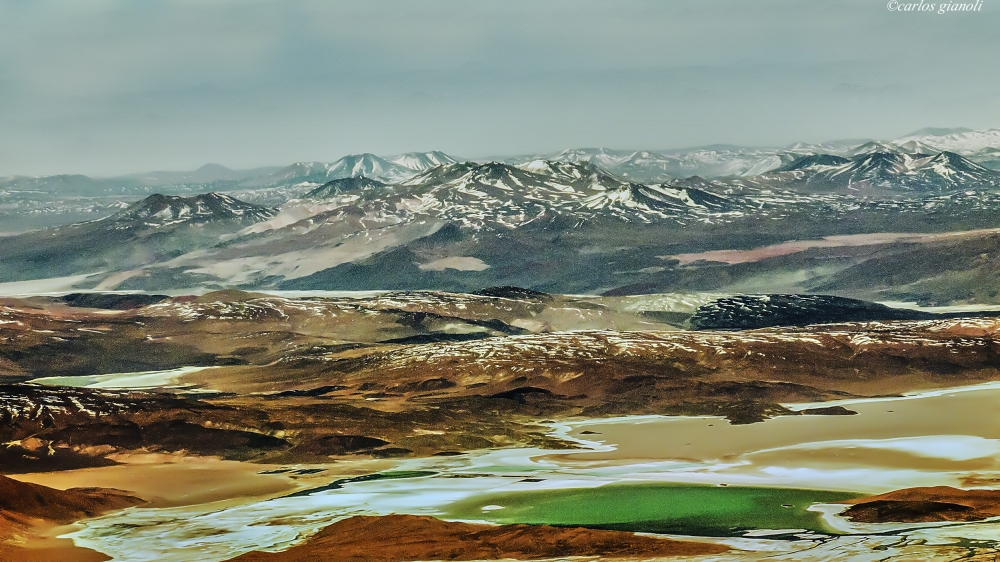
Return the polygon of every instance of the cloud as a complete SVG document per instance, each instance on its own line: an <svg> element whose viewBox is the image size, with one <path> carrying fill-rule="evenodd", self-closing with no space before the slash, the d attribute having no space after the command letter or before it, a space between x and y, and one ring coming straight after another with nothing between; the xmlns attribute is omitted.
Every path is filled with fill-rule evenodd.
<svg viewBox="0 0 1000 562"><path fill-rule="evenodd" d="M998 125L1000 110L992 103L1000 89L1000 77L991 71L1000 13L989 4L982 13L937 15L891 13L869 0L830 2L703 0L689 2L552 0L546 2L457 0L336 2L318 1L0 1L0 175L69 172L111 174L158 168L195 168L209 160L241 168L299 160L332 160L347 152L387 153L437 148L472 157L590 145L656 149L720 142L776 145L801 140L894 136L927 125L985 127Z"/></svg>

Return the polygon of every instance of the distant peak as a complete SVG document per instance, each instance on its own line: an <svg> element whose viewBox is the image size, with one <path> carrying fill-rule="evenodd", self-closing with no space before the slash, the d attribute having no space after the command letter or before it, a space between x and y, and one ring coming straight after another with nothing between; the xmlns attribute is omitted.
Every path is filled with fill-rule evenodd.
<svg viewBox="0 0 1000 562"><path fill-rule="evenodd" d="M971 132L974 130L964 127L950 128L931 127L927 127L911 132L903 137L934 136L944 136L954 134Z"/></svg>
<svg viewBox="0 0 1000 562"><path fill-rule="evenodd" d="M250 204L220 193L212 192L187 197L168 195L157 193L153 194L110 217L113 222L121 224L141 223L147 226L165 226L189 222L207 222L217 220L236 219L255 222L269 218L274 215L274 210Z"/></svg>
<svg viewBox="0 0 1000 562"><path fill-rule="evenodd" d="M341 178L332 180L306 193L305 198L321 199L337 195L342 193L374 188L379 189L388 187L388 185L378 180L362 176L354 176L356 177Z"/></svg>
<svg viewBox="0 0 1000 562"><path fill-rule="evenodd" d="M428 152L410 152L402 154L390 159L390 162L415 171L422 171L436 166L455 163L458 160L440 151L430 151Z"/></svg>
<svg viewBox="0 0 1000 562"><path fill-rule="evenodd" d="M207 163L202 166L195 171L200 172L232 172L233 170L227 167L220 164L212 163Z"/></svg>

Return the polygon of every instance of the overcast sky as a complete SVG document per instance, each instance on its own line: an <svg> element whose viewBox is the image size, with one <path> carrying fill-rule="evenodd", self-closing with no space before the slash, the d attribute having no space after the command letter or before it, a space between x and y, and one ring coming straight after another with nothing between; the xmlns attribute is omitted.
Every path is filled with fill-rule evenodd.
<svg viewBox="0 0 1000 562"><path fill-rule="evenodd" d="M438 149L467 158L585 147L664 149L719 143L769 145L863 137L893 138L925 126L987 128L1000 126L1000 0L986 0L981 13L890 13L884 0L836 0L479 1L100 1L0 0L0 175L70 173L108 175L158 169L194 169L209 161L241 169L307 160L331 161L353 152L393 153Z"/></svg>

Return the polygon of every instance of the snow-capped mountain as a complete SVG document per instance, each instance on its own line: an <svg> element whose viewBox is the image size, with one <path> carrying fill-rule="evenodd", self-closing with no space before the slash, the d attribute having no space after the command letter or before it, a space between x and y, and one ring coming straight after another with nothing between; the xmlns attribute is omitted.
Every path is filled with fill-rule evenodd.
<svg viewBox="0 0 1000 562"><path fill-rule="evenodd" d="M400 166L416 171L422 171L440 165L457 163L456 159L440 151L431 151L427 152L413 152L405 153L389 159L389 161Z"/></svg>
<svg viewBox="0 0 1000 562"><path fill-rule="evenodd" d="M412 175L413 170L369 153L353 155L348 155L331 164L327 169L327 178L332 179L361 176L391 180L404 178Z"/></svg>
<svg viewBox="0 0 1000 562"><path fill-rule="evenodd" d="M879 190L891 192L909 191L926 192L941 192L971 189L992 189L1000 186L1000 174L951 152L942 152L935 154L910 154L894 151L877 150L870 152L863 152L851 158L826 154L806 156L780 169L770 177L792 184L804 184L822 190L845 189L864 192Z"/></svg>
<svg viewBox="0 0 1000 562"><path fill-rule="evenodd" d="M490 221L514 228L543 215L553 208L571 201L578 201L603 188L592 181L590 170L586 165L572 164L553 165L549 174L540 174L498 162L479 164L466 162L432 168L399 184L397 196L402 200L396 205L415 213L427 214L471 226L480 226Z"/></svg>
<svg viewBox="0 0 1000 562"><path fill-rule="evenodd" d="M130 228L138 226L159 228L184 223L203 223L217 221L232 221L249 224L266 220L275 214L274 210L249 204L226 195L215 193L209 193L190 197L171 196L156 194L148 197L102 220L116 228Z"/></svg>
<svg viewBox="0 0 1000 562"><path fill-rule="evenodd" d="M326 199L346 193L358 192L365 190L381 190L386 193L388 185L378 180L362 176L356 176L332 180L306 193L304 197L314 199Z"/></svg>
<svg viewBox="0 0 1000 562"><path fill-rule="evenodd" d="M923 155L930 156L945 152L952 152L964 156L973 161L990 166L1000 162L1000 129L981 131L929 129L891 141L838 141L827 143L797 143L779 148L753 148L724 145L669 151L625 151L597 148L567 149L557 153L516 158L508 161L517 164L539 159L561 162L591 162L622 178L642 183L656 183L693 176L712 178L725 177L750 177L780 170L805 156L821 154L851 157L879 153L895 153L909 155L915 158Z"/></svg>
<svg viewBox="0 0 1000 562"><path fill-rule="evenodd" d="M0 256L10 266L8 276L56 277L99 271L110 287L155 289L203 285L285 288L383 288L387 286L432 286L446 278L452 289L516 283L545 278L563 289L587 291L636 283L685 283L687 263L712 262L715 249L741 247L747 237L764 246L802 237L807 239L856 232L911 232L924 226L927 215L939 223L991 225L1000 197L996 190L996 173L953 153L913 155L896 152L872 152L850 157L833 154L806 154L774 171L755 176L699 177L640 183L613 174L591 161L570 162L533 159L514 164L465 162L437 165L395 183L357 175L329 180L311 190L301 189L277 211L213 193L195 197L152 196L106 219L6 238ZM673 277L655 278L657 272L670 270Z"/></svg>
<svg viewBox="0 0 1000 562"><path fill-rule="evenodd" d="M671 152L639 151L618 151L601 148L569 149L553 154L517 158L510 161L519 164L536 160L547 160L557 162L587 162L592 163L624 179L642 183L657 183L696 175L704 177L755 175L776 169L802 155L807 154L809 150L763 149L750 149L737 147L720 146Z"/></svg>
<svg viewBox="0 0 1000 562"><path fill-rule="evenodd" d="M914 135L910 135L897 139L892 143L899 145L914 141L933 147L938 151L949 151L965 156L973 155L987 149L1000 149L1000 128L975 131L967 130L945 134L922 134L921 130Z"/></svg>
<svg viewBox="0 0 1000 562"><path fill-rule="evenodd" d="M520 167L533 161L542 161L572 163L591 163L611 174L627 181L650 184L694 176L710 178L729 177L751 177L776 171L807 155L828 154L851 157L880 152L907 154L912 156L937 154L945 150L968 156L975 162L988 163L1000 160L998 154L981 152L992 149L1000 154L1000 130L950 132L944 135L933 134L952 130L930 130L891 141L837 141L826 143L796 143L784 147L760 148L720 145L671 151L627 150L616 150L603 147L589 148L572 148L553 153L536 154L499 159L499 161ZM454 159L438 152L410 153L391 158L390 162L421 172L439 164L455 163ZM372 175L389 182L396 178Z"/></svg>
<svg viewBox="0 0 1000 562"><path fill-rule="evenodd" d="M606 169L611 169L624 159L628 157L633 152L629 151L612 150L602 147L596 148L588 148L566 149L554 154L533 156L527 158L527 160L546 159L555 162L564 162L573 163L588 162L593 163Z"/></svg>
<svg viewBox="0 0 1000 562"><path fill-rule="evenodd" d="M299 162L286 167L272 174L246 182L246 186L304 186L308 187L321 185L333 179L362 176L385 179L395 180L410 176L414 171L369 153L344 156L333 163L313 162Z"/></svg>
<svg viewBox="0 0 1000 562"><path fill-rule="evenodd" d="M858 156L877 153L895 153L913 155L920 155L937 154L940 150L921 141L916 139L912 139L904 142L883 142L873 141L862 144L842 153L847 156Z"/></svg>
<svg viewBox="0 0 1000 562"><path fill-rule="evenodd" d="M798 171L802 170L815 171L819 171L840 166L849 165L852 161L851 159L841 156L833 154L814 154L800 158L778 171Z"/></svg>
<svg viewBox="0 0 1000 562"><path fill-rule="evenodd" d="M625 184L622 180L618 179L596 164L587 161L577 162L565 162L536 159L516 166L518 168L529 173L547 177L556 185L568 186L580 190L590 190L603 191Z"/></svg>
<svg viewBox="0 0 1000 562"><path fill-rule="evenodd" d="M602 192L584 199L584 208L594 211L602 211L611 216L627 222L635 221L652 222L659 220L684 220L699 217L704 217L714 213L723 213L734 210L738 204L726 198L696 189L679 189L665 185L645 185L632 183L621 189Z"/></svg>
<svg viewBox="0 0 1000 562"><path fill-rule="evenodd" d="M187 253L212 247L247 226L274 216L275 210L249 204L222 194L208 193L191 197L152 195L107 217L6 237L0 251L1 261L8 266L3 274L8 278L39 278L86 274L97 272L128 272L152 263L164 262ZM173 279L156 277L142 282L169 286ZM124 282L130 274L118 277L118 283Z"/></svg>
<svg viewBox="0 0 1000 562"><path fill-rule="evenodd" d="M308 193L307 198L323 200L323 204L291 202L282 212L283 220L266 228L280 228L308 219L311 229L324 221L318 215L338 216L343 209L352 208L355 215L368 217L378 224L395 224L421 217L450 222L477 230L498 227L513 229L540 219L562 217L573 223L602 219L642 223L704 221L726 221L746 213L765 215L795 209L799 212L818 212L837 193L864 196L882 192L938 193L972 189L981 190L999 186L996 173L954 154L912 155L896 152L866 152L852 158L828 154L810 154L783 165L775 171L744 178L731 176L710 181L697 176L657 183L640 183L612 174L586 157L634 162L652 159L651 153L632 153L624 158L603 149L562 153L563 161L533 159L516 164L462 162L435 166L394 184L361 177L334 180ZM771 156L783 162L794 153Z"/></svg>
<svg viewBox="0 0 1000 562"><path fill-rule="evenodd" d="M336 194L348 192L358 195L343 202L368 212L386 213L401 217L419 215L450 221L477 229L499 225L508 228L514 228L542 217L564 216L576 221L604 217L613 217L621 220L647 222L668 219L682 219L730 210L734 202L693 187L651 186L618 179L591 162L556 162L544 160L533 160L516 166L495 162L482 164L467 162L437 166L392 186L368 182L365 188L350 190L341 189Z"/></svg>
<svg viewBox="0 0 1000 562"><path fill-rule="evenodd" d="M283 168L272 174L241 183L242 187L264 187L273 186L312 187L321 185L336 179L356 177L364 177L376 179L386 182L395 182L411 177L417 173L434 166L456 162L453 158L439 151L422 153L409 153L395 157L392 161L370 153L347 155L332 163L314 162L299 162Z"/></svg>
<svg viewBox="0 0 1000 562"><path fill-rule="evenodd" d="M725 148L711 148L692 151L677 155L677 169L672 172L672 176L680 178L692 176L712 177L757 175L775 169L788 162L794 160L796 154L783 150L761 149Z"/></svg>

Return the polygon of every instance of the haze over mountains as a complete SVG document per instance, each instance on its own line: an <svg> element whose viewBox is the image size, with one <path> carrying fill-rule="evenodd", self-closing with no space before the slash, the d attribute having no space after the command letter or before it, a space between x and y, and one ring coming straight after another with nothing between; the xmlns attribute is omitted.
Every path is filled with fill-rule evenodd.
<svg viewBox="0 0 1000 562"><path fill-rule="evenodd" d="M591 162L619 176L637 181L661 181L692 176L713 177L736 175L751 176L777 169L804 155L819 154L854 156L868 152L885 151L909 154L953 152L978 163L993 162L1000 154L1000 129L983 130L926 128L891 141L852 140L823 143L798 143L784 147L759 148L719 145L677 150L615 150L607 148L577 148L548 153L472 159L481 162L493 160L514 164L519 164L539 159L561 162ZM436 150L383 157L368 153L347 155L333 162L299 162L283 167L275 166L244 170L233 170L218 164L206 164L197 170L145 172L110 178L90 177L82 174L39 177L17 176L0 178L0 186L5 190L35 190L82 195L96 195L100 193L141 191L144 186L170 186L181 190L184 186L213 185L234 189L243 186L271 186L291 182L328 180L361 175L384 180L399 180L437 165L455 163L459 159Z"/></svg>
<svg viewBox="0 0 1000 562"><path fill-rule="evenodd" d="M475 290L486 286L515 285L544 291L623 294L677 291L831 293L849 297L942 304L1000 302L992 255L997 249L1000 224L1000 131L930 130L889 141L840 142L766 149L721 146L666 152L581 149L474 163L439 152L409 153L387 158L369 154L349 155L331 163L312 162L240 172L211 164L191 173L153 173L106 179L71 176L7 179L0 186L6 232L61 225L7 237L0 255L5 264L0 281L80 276L73 289L164 290L203 288L364 290L379 289Z"/></svg>

